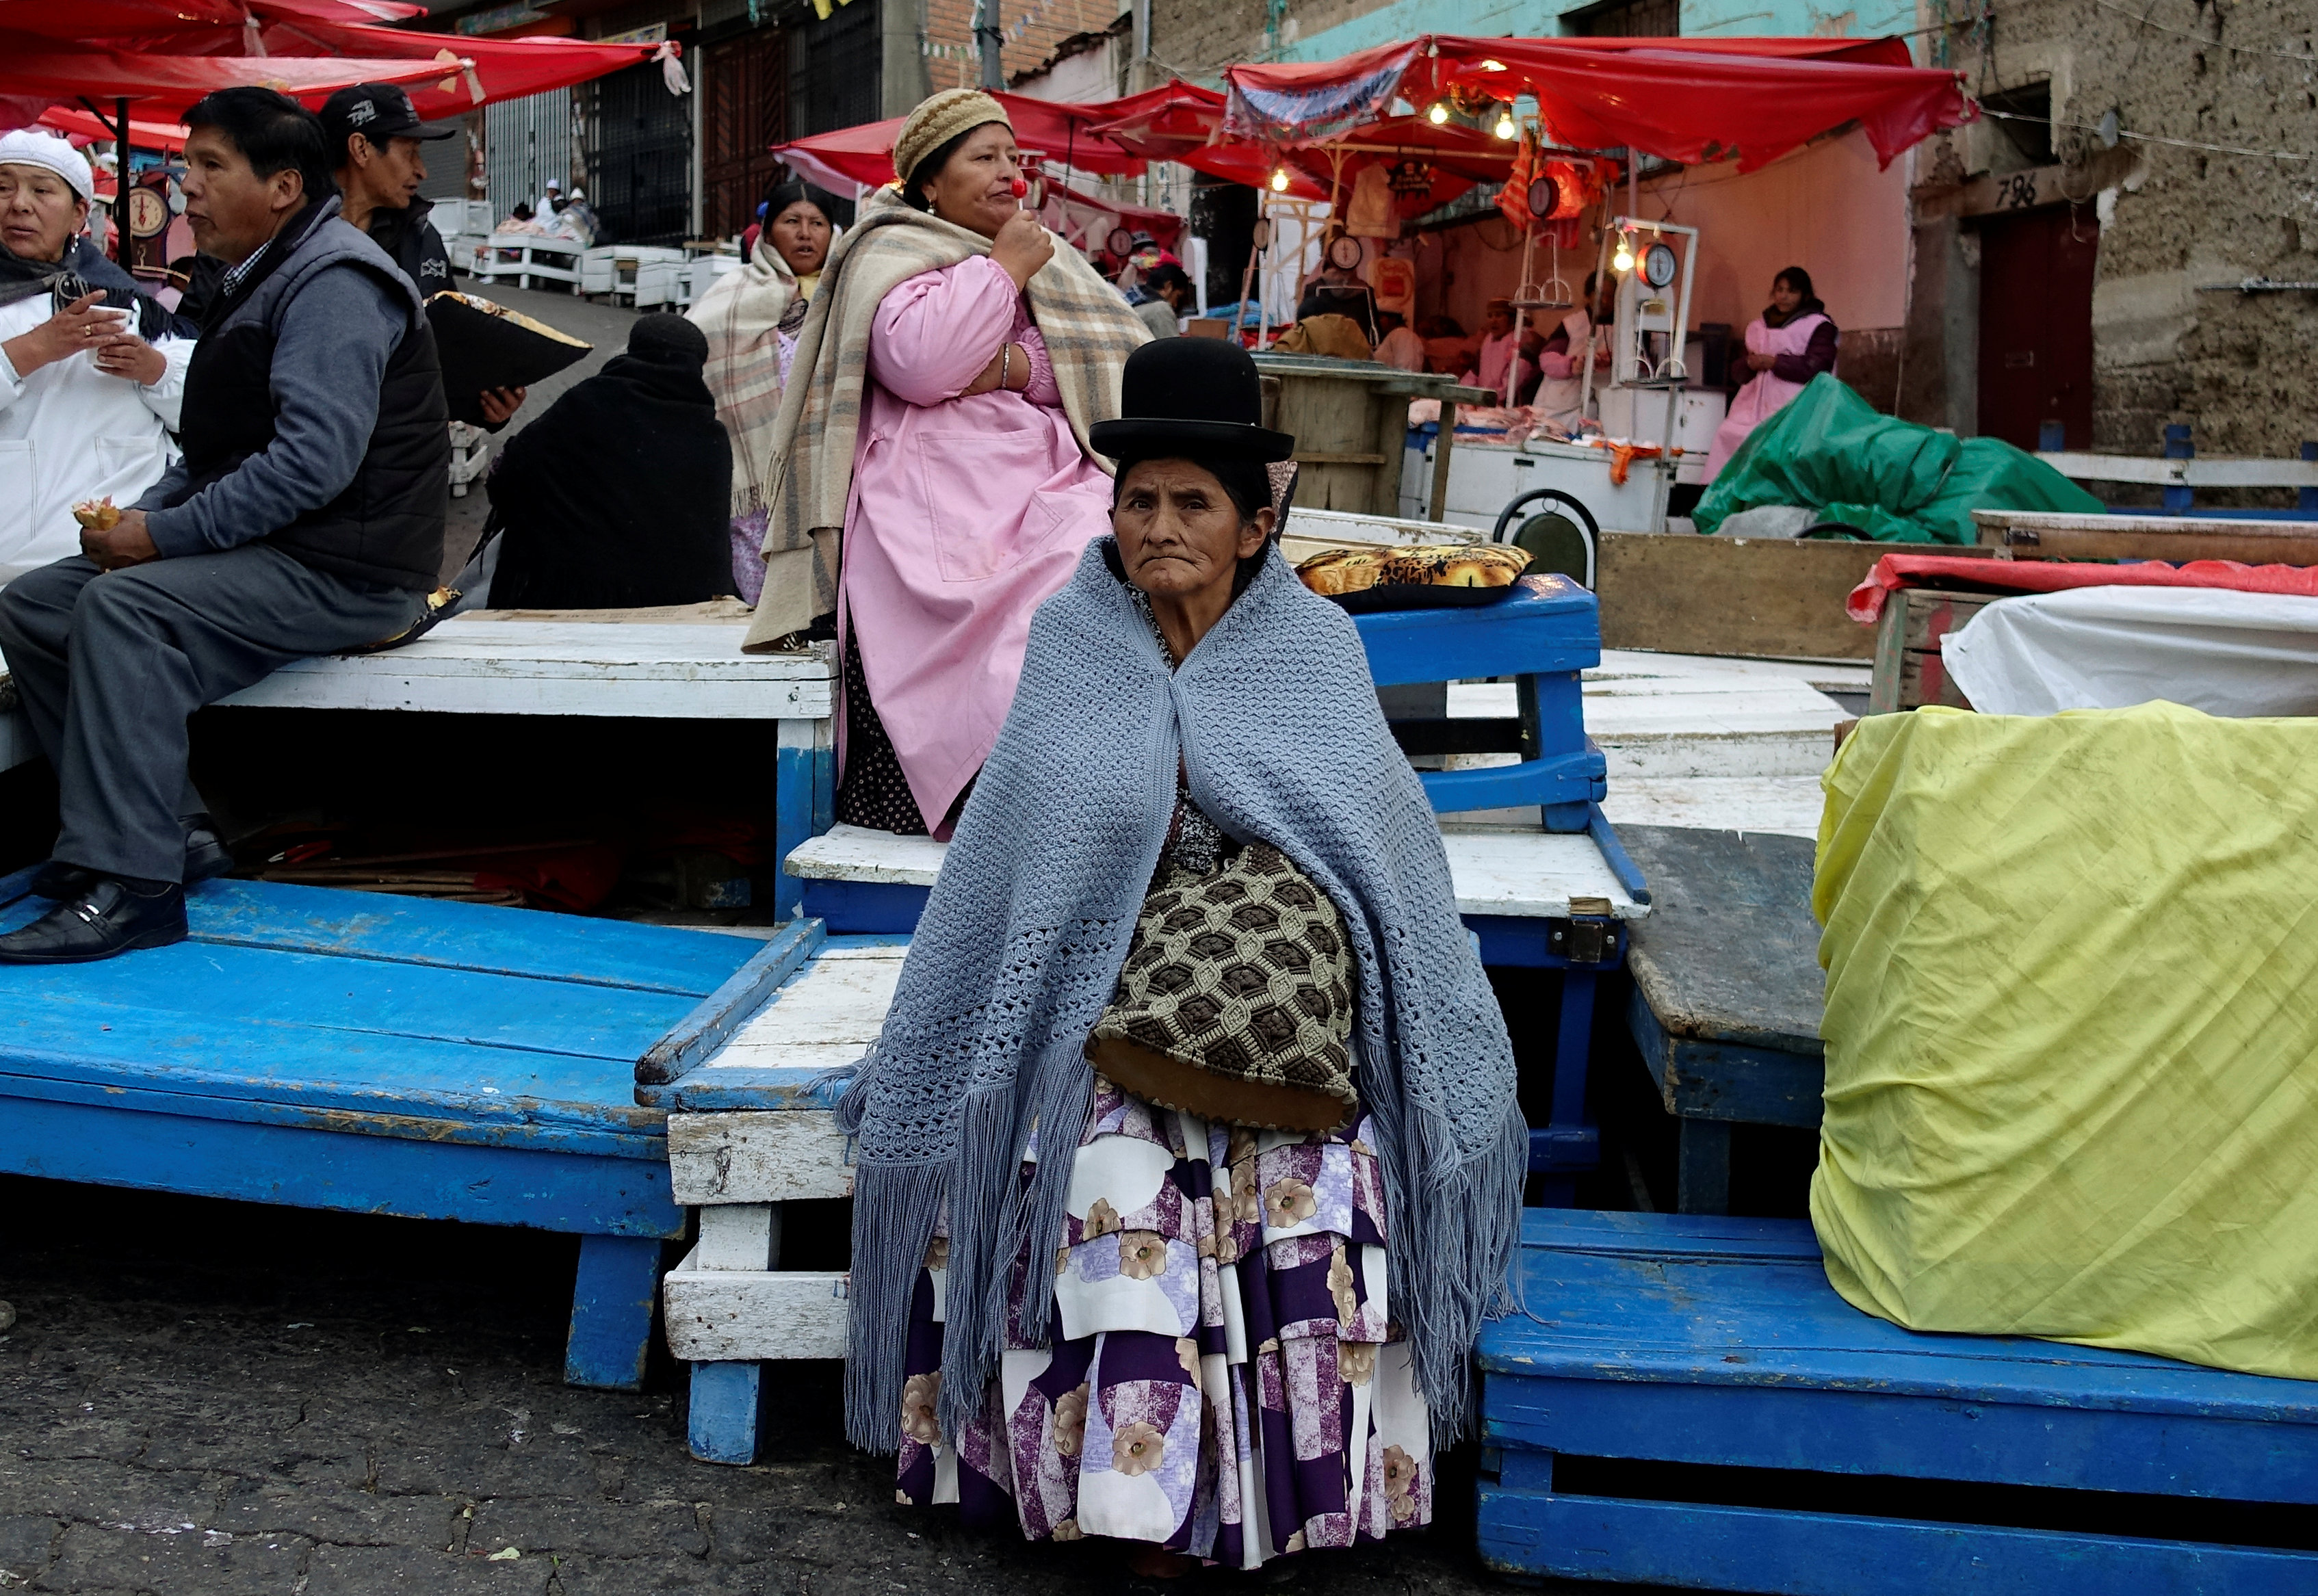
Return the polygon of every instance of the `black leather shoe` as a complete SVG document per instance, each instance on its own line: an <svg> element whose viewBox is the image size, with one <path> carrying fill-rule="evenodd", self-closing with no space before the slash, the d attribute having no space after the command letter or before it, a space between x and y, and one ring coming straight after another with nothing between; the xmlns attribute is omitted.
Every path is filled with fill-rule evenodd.
<svg viewBox="0 0 2318 1596"><path fill-rule="evenodd" d="M237 866L235 859L221 839L212 817L204 812L186 819L186 852L181 880L188 886L228 874ZM57 901L77 897L102 877L98 872L52 859L37 871L28 889L32 894Z"/></svg>
<svg viewBox="0 0 2318 1596"><path fill-rule="evenodd" d="M112 878L99 878L80 893L61 902L31 925L0 937L0 964L64 964L98 961L137 949L164 946L184 939L188 933L183 889L175 885L149 897L139 896Z"/></svg>
<svg viewBox="0 0 2318 1596"><path fill-rule="evenodd" d="M186 853L181 881L187 886L226 875L235 868L236 861L221 838L213 818L202 812L187 819Z"/></svg>

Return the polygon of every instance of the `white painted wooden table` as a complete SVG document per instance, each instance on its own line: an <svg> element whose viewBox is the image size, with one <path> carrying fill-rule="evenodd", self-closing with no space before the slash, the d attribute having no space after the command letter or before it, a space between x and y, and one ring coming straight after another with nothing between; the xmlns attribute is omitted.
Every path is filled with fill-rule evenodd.
<svg viewBox="0 0 2318 1596"><path fill-rule="evenodd" d="M663 1319L671 1352L693 1365L689 1445L703 1460L745 1464L754 1458L763 1361L841 1358L845 1350L848 1275L841 1271L789 1270L779 1268L785 1205L852 1195L852 1172L823 1072L858 1061L876 1038L892 1000L906 950L904 937L823 937L815 920L798 928L805 945L801 962L759 1009L708 1055L654 1097L667 1104L672 1197L698 1209L698 1242L662 1281Z"/></svg>
<svg viewBox="0 0 2318 1596"><path fill-rule="evenodd" d="M293 662L221 704L231 707L771 722L777 745L776 850L782 854L825 823L834 788L834 664L827 648L795 654L744 654L747 620L696 622L517 620L455 616L409 645L375 654L319 657ZM775 895L776 912L793 915L796 896L784 885Z"/></svg>
<svg viewBox="0 0 2318 1596"><path fill-rule="evenodd" d="M1616 919L1639 919L1648 914L1648 903L1637 902L1614 874L1592 835L1545 833L1532 824L1527 828L1502 825L1443 825L1443 836L1459 913L1535 919L1567 918L1572 898L1607 899ZM787 856L787 871L803 878L930 888L948 846L924 837L903 838L840 823L800 845Z"/></svg>
<svg viewBox="0 0 2318 1596"><path fill-rule="evenodd" d="M833 666L826 652L750 655L741 650L748 623L708 624L610 622L481 620L463 616L445 622L413 643L376 654L318 657L295 662L222 703L233 706L660 718L829 721L833 703Z"/></svg>

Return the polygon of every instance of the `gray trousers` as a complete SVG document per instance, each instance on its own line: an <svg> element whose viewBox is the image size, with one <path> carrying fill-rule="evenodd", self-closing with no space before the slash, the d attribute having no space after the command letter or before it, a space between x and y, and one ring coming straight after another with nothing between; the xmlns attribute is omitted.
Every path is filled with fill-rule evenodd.
<svg viewBox="0 0 2318 1596"><path fill-rule="evenodd" d="M374 642L411 624L425 604L424 595L355 585L314 569L266 544L250 544L229 551L157 560L107 573L78 556L24 574L0 589L0 647L37 740L58 775L62 828L52 856L59 861L111 874L178 882L185 858L184 818L202 807L188 779L188 717L197 709L253 685L288 661Z"/></svg>

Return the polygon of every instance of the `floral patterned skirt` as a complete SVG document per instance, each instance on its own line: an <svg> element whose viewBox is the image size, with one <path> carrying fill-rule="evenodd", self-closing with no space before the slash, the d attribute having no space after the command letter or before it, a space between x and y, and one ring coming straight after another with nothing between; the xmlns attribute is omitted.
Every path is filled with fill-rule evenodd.
<svg viewBox="0 0 2318 1596"><path fill-rule="evenodd" d="M1142 1103L1098 1075L1094 1107L1073 1169L1064 1242L1049 1270L1018 1259L1002 1361L976 1421L952 1444L937 1428L948 1238L937 1234L916 1288L908 1347L897 1496L904 1503L958 1502L968 1523L1016 1522L1029 1539L1106 1536L1146 1542L1227 1565L1252 1569L1281 1552L1347 1545L1430 1521L1433 1503L1429 1421L1403 1338L1388 1315L1383 1184L1365 1116L1348 1130L1310 1136L1231 1128Z"/></svg>

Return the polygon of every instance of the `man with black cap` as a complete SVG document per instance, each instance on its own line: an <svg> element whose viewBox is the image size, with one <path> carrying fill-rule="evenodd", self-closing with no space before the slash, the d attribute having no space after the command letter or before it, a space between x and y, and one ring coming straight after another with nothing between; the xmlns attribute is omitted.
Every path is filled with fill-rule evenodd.
<svg viewBox="0 0 2318 1596"><path fill-rule="evenodd" d="M403 89L388 84L359 84L337 91L324 103L320 115L341 200L343 220L369 234L426 298L452 287L447 247L429 216L434 203L418 193L427 175L421 144L458 137L456 127L428 131ZM485 390L480 402L488 425L495 430L515 413L526 396L522 388Z"/></svg>
<svg viewBox="0 0 2318 1596"><path fill-rule="evenodd" d="M320 114L346 222L367 232L426 296L450 287L450 267L446 247L428 217L433 203L418 193L427 175L421 144L457 137L457 128L429 131L418 119L405 91L390 85L362 84L337 90L323 105Z"/></svg>

